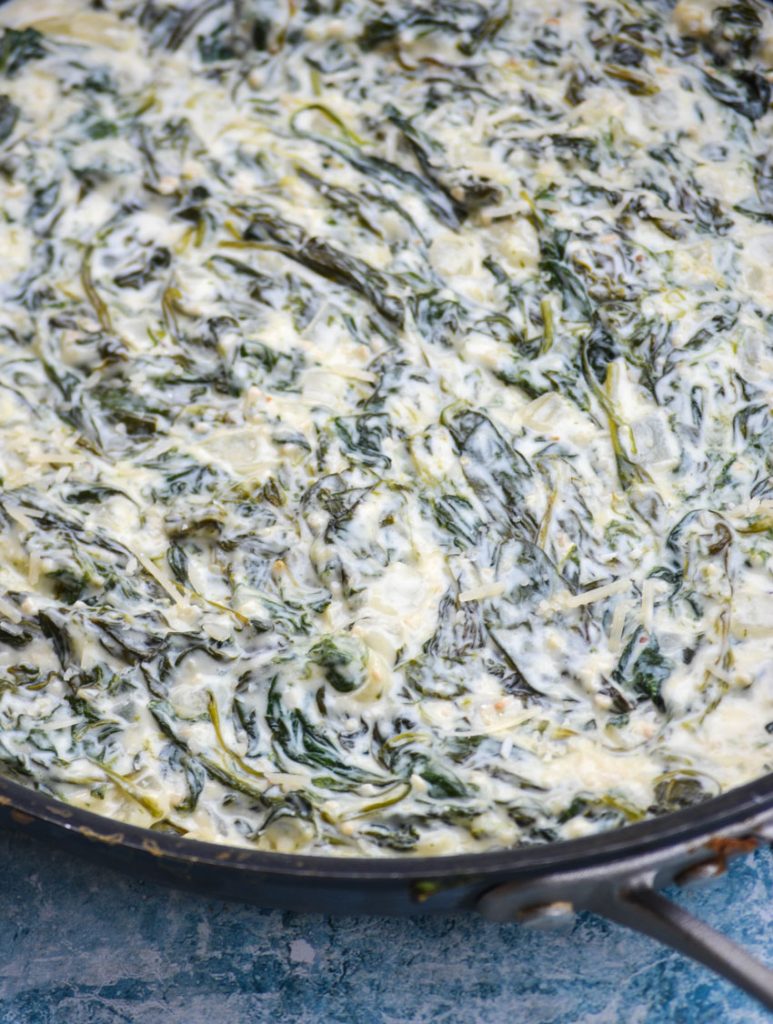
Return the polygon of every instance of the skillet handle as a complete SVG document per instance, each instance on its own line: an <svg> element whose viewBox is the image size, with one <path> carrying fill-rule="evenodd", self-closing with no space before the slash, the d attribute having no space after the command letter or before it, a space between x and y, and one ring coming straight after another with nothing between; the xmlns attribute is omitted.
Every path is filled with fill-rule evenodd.
<svg viewBox="0 0 773 1024"><path fill-rule="evenodd" d="M540 926L549 926L571 920L577 911L588 911L644 934L703 964L743 990L773 1012L773 972L740 946L661 894L660 889L671 884L683 885L720 876L724 872L727 859L750 852L760 845L773 844L773 818L767 813L753 828L738 835L712 836L702 847L696 844L641 856L633 855L616 863L606 863L569 872L543 876L528 882L513 882L501 884L483 893L476 903L477 910L488 919L501 922L513 921ZM711 859L705 859L707 849L711 851Z"/></svg>
<svg viewBox="0 0 773 1024"><path fill-rule="evenodd" d="M614 899L605 901L597 911L607 918L644 934L707 966L758 1000L768 1009L773 1011L773 971L765 966L740 946L655 890L647 888L631 888L617 893Z"/></svg>

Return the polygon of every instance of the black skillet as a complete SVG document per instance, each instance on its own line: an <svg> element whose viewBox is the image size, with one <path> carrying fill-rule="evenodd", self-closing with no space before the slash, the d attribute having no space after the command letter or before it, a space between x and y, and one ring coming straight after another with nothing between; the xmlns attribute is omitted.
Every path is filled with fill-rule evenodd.
<svg viewBox="0 0 773 1024"><path fill-rule="evenodd" d="M722 875L728 859L773 842L773 773L760 779L690 808L635 825L578 840L488 853L426 858L340 858L272 853L201 842L120 823L73 807L0 776L0 826L16 829L133 873L222 898L302 912L397 915L477 911L492 920L547 925L569 918L579 911L590 910L650 936L713 969L773 1010L773 972L724 936L661 895L658 890L671 884L686 885ZM232 0L236 25L239 20L242 0Z"/></svg>
<svg viewBox="0 0 773 1024"><path fill-rule="evenodd" d="M707 965L773 1009L773 973L731 941L659 894L658 889L674 883L681 885L721 876L728 859L773 841L773 773L696 806L651 820L578 840L486 853L440 857L342 858L275 853L211 844L125 824L66 805L51 797L0 777L0 826L11 827L137 874L223 898L296 911L334 913L402 915L476 910L491 920L545 925L569 918L577 911L590 910L646 934Z"/></svg>

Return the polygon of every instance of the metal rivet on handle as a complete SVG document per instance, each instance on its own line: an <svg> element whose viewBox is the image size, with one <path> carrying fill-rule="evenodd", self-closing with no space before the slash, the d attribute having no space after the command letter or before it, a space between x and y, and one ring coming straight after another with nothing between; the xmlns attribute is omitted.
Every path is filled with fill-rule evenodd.
<svg viewBox="0 0 773 1024"><path fill-rule="evenodd" d="M720 859L711 859L691 866L679 873L674 879L675 883L681 886L686 886L704 883L711 881L721 875L725 872L725 865Z"/></svg>
<svg viewBox="0 0 773 1024"><path fill-rule="evenodd" d="M517 918L518 922L530 926L544 928L558 928L569 924L573 921L575 912L573 904L568 901L555 901L550 903L540 904L518 910Z"/></svg>

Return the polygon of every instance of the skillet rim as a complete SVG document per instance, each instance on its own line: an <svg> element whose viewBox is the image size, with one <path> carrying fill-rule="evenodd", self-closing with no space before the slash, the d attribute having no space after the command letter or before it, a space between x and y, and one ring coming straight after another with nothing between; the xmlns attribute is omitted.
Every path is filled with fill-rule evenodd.
<svg viewBox="0 0 773 1024"><path fill-rule="evenodd" d="M338 857L332 855L292 854L225 845L158 832L91 812L0 775L0 810L8 810L12 819L22 826L36 821L79 838L181 864L276 878L287 877L336 881L370 882L402 880L480 878L485 876L536 877L552 873L581 871L587 868L707 839L715 833L773 811L773 772L694 806L629 825L576 839L493 851L432 856Z"/></svg>

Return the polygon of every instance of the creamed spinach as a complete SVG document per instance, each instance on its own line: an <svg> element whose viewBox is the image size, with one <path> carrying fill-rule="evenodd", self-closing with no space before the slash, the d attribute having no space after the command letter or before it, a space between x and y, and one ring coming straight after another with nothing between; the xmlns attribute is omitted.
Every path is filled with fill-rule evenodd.
<svg viewBox="0 0 773 1024"><path fill-rule="evenodd" d="M15 0L0 11L0 754L3 772L79 806L122 820L201 839L268 849L347 855L452 853L571 838L687 806L773 769L773 13L752 0L272 0L225 2Z"/></svg>

